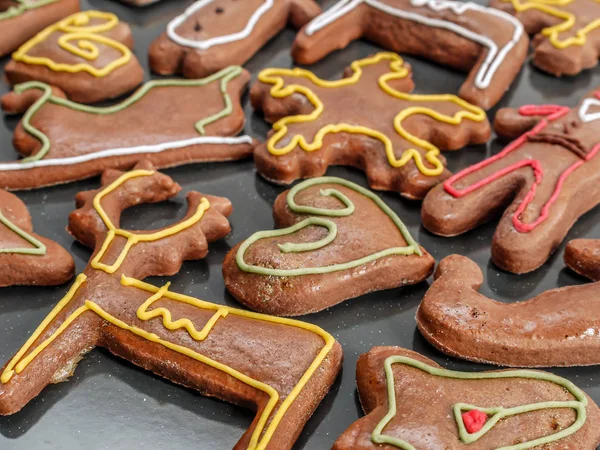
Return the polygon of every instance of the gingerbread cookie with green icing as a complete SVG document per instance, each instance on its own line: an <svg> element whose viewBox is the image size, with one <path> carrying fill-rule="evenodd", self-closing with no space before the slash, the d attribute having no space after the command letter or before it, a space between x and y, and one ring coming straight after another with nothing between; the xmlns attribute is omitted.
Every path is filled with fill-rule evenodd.
<svg viewBox="0 0 600 450"><path fill-rule="evenodd" d="M74 261L70 254L55 242L40 236L33 232L31 217L24 203L16 196L0 189L0 268L0 287L19 285L30 285L45 286L60 285L71 279L74 273Z"/></svg>
<svg viewBox="0 0 600 450"><path fill-rule="evenodd" d="M181 14L168 23L166 31L151 44L149 51L150 66L154 72L164 75L180 73L187 78L195 78L207 76L232 64L241 65L245 63L270 40L286 27L287 22L299 29L322 11L315 0L197 0Z"/></svg>
<svg viewBox="0 0 600 450"><path fill-rule="evenodd" d="M0 187L11 189L29 189L70 182L98 175L106 168L127 169L142 159L148 159L158 167L170 167L192 163L236 160L251 156L255 143L249 136L237 136L243 129L246 120L239 101L249 79L249 74L239 66L232 66L204 79L192 80L155 80L147 83L127 99L109 107L95 107L79 104L66 99L62 91L39 82L30 82L15 86L15 91L2 97L2 106L8 113L25 113L15 132L14 143L17 150L26 157L18 162L0 163Z"/></svg>
<svg viewBox="0 0 600 450"><path fill-rule="evenodd" d="M418 245L396 213L374 193L352 182L337 177L323 177L305 181L277 197L273 208L276 230L258 232L231 250L226 257L223 266L223 274L227 289L238 301L255 311L283 316L293 316L317 312L346 300L371 292L413 284L423 281L432 273L435 261L425 250Z"/></svg>
<svg viewBox="0 0 600 450"><path fill-rule="evenodd" d="M446 354L471 361L491 363L503 366L531 367L583 366L600 364L600 344L597 333L597 319L600 314L600 283L596 283L551 289L531 299L514 303L503 303L486 297L478 292L483 282L482 272L474 262L464 256L452 255L442 260L436 271L435 280L422 301L417 312L417 325L422 335L435 347ZM584 263L580 271L585 273L585 261L571 251L569 255L570 266L580 267L579 262Z"/></svg>
<svg viewBox="0 0 600 450"><path fill-rule="evenodd" d="M600 409L584 392L569 380L547 372L524 370L510 370L479 372L461 372L445 369L430 359L415 352L397 347L375 347L361 356L357 362L356 377L359 397L365 416L350 426L334 444L332 450L375 450L379 449L426 450L450 449L456 450L594 450L600 443L600 430L597 426L600 416Z"/></svg>
<svg viewBox="0 0 600 450"><path fill-rule="evenodd" d="M539 68L549 73L557 76L566 75L576 75L582 71L597 66L600 55L600 0L561 0L557 1L539 0L492 0L491 6L514 15L521 21L529 34L534 35L533 42L534 51L533 62Z"/></svg>
<svg viewBox="0 0 600 450"><path fill-rule="evenodd" d="M65 92L69 99L82 103L94 103L122 95L132 90L143 81L144 75L143 70L132 51L134 43L131 31L128 25L120 21L115 14L98 11L87 11L74 14L49 26L20 47L13 55L5 70L7 78L12 85L32 81L39 81L55 86Z"/></svg>
<svg viewBox="0 0 600 450"><path fill-rule="evenodd" d="M181 189L171 178L155 171L151 164L142 161L133 171L125 173L112 170L104 172L101 189L80 193L77 197L77 209L69 218L69 230L77 240L94 250L92 260L70 289L17 353L4 367L0 376L0 415L15 414L49 384L63 381L74 373L77 362L94 347L102 347L155 374L204 394L258 411L255 418L234 449L263 450L290 450L305 424L330 388L341 366L342 352L340 346L330 334L311 324L258 314L212 303L171 291L168 283L159 288L143 281L145 277L177 274L184 260L197 260L207 255L208 243L226 236L231 229L227 218L233 209L228 199L194 192L188 193L188 212L179 222L156 231L133 231L122 229L119 224L122 211L135 205L164 201L176 195Z"/></svg>
<svg viewBox="0 0 600 450"><path fill-rule="evenodd" d="M79 0L0 0L0 29L2 32L0 40L0 57L4 56L15 50L26 41L34 36L46 27L58 21L71 14L75 13L80 10Z"/></svg>
<svg viewBox="0 0 600 450"><path fill-rule="evenodd" d="M447 66L470 73L460 90L460 96L466 100L485 109L490 109L502 98L519 72L527 56L529 40L519 20L507 13L471 2L444 0L341 0L308 24L297 36L292 51L295 61L301 64L313 64L335 50L343 48L356 39L365 38L386 49L402 54L410 54L426 58Z"/></svg>
<svg viewBox="0 0 600 450"><path fill-rule="evenodd" d="M251 98L254 108L263 111L268 122L273 123L273 131L265 144L257 147L254 155L258 172L268 180L281 184L291 184L295 179L323 176L329 165L348 165L364 170L372 188L395 191L408 198L420 199L434 186L450 176L439 149L456 150L468 145L485 143L491 134L485 111L453 95L422 95L410 94L414 86L411 76L411 68L398 55L391 53L380 53L374 56L353 62L341 80L325 81L305 69L265 69L258 75L258 82L251 88Z"/></svg>
<svg viewBox="0 0 600 450"><path fill-rule="evenodd" d="M600 281L600 240L596 239L576 239L569 242L565 250L564 259L567 266L572 270L577 273L594 281Z"/></svg>

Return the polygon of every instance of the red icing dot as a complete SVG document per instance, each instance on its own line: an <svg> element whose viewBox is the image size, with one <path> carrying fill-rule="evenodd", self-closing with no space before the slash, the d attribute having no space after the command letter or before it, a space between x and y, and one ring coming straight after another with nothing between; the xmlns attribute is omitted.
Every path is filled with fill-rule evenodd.
<svg viewBox="0 0 600 450"><path fill-rule="evenodd" d="M466 429L469 434L476 433L482 429L487 420L487 414L483 413L484 412L474 409L462 414L462 419Z"/></svg>

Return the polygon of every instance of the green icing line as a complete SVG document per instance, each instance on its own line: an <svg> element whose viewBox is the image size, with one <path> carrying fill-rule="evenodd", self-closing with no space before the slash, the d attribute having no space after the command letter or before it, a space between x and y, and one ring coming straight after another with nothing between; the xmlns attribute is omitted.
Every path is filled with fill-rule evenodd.
<svg viewBox="0 0 600 450"><path fill-rule="evenodd" d="M2 224L25 240L32 244L36 248L6 248L4 249L0 248L0 254L5 253L32 255L45 255L47 250L45 245L41 242L17 226L6 218L0 210L0 224Z"/></svg>
<svg viewBox="0 0 600 450"><path fill-rule="evenodd" d="M0 20L5 20L16 17L20 15L29 10L36 9L56 2L60 0L41 0L36 3L30 4L25 3L23 0L17 0L15 1L20 4L17 6L10 7L5 11L0 13Z"/></svg>
<svg viewBox="0 0 600 450"><path fill-rule="evenodd" d="M390 444L404 450L416 450L414 446L404 440L382 434L383 430L395 416L397 411L393 369L392 364L404 364L418 369L431 375L447 378L465 380L477 380L514 378L531 379L553 383L568 391L577 400L571 401L555 401L543 402L510 408L497 407L491 408L481 408L471 405L460 403L453 406L454 417L458 425L459 437L463 443L470 444L476 441L488 432L501 419L534 411L546 409L569 408L575 410L577 414L577 418L571 426L557 433L527 442L498 448L495 450L524 450L554 442L569 436L578 431L586 423L586 408L588 401L584 393L570 381L553 374L526 370L518 370L497 372L479 373L458 372L440 368L436 368L411 358L402 356L391 356L386 359L384 365L387 381L389 410L387 414L376 427L372 434L372 441L377 444ZM467 432L462 417L462 412L477 409L492 416L479 432L471 434Z"/></svg>
<svg viewBox="0 0 600 450"><path fill-rule="evenodd" d="M218 112L197 122L194 126L200 135L205 135L205 127L231 114L233 110L232 102L227 90L228 83L242 73L242 68L238 66L230 66L206 78L191 80L172 79L168 80L154 80L148 82L127 99L120 103L109 107L97 107L80 104L66 99L54 96L50 86L44 83L35 81L23 83L15 86L14 91L19 94L31 89L39 89L43 91L43 95L31 106L24 116L22 122L25 130L40 141L42 145L41 149L33 156L20 160L24 163L38 161L44 158L50 150L51 144L49 139L46 135L31 124L31 120L44 104L48 102L74 110L86 113L100 115L110 115L124 110L134 104L142 98L151 90L156 87L180 86L185 87L203 86L220 79L220 90L224 98L224 108Z"/></svg>
<svg viewBox="0 0 600 450"><path fill-rule="evenodd" d="M408 247L393 247L349 262L320 267L310 267L294 269L276 269L247 264L244 259L245 254L251 246L259 240L291 235L309 226L319 226L327 229L328 233L326 237L318 241L309 243L287 243L277 245L282 253L297 253L313 251L324 247L334 241L337 236L337 224L331 220L319 217L310 217L290 227L278 230L268 230L255 233L242 244L236 253L236 261L239 268L246 272L269 276L298 276L329 273L351 269L387 256L416 254L421 256L422 252L406 227L393 210L374 193L352 182L336 177L320 177L305 181L297 185L288 192L287 201L289 209L298 214L309 214L328 217L343 217L352 215L355 210L355 206L349 198L338 190L332 188L320 190L320 195L335 197L346 207L342 209L326 209L299 205L295 202L295 198L298 193L313 186L323 184L336 184L351 189L373 201L394 223L408 244Z"/></svg>

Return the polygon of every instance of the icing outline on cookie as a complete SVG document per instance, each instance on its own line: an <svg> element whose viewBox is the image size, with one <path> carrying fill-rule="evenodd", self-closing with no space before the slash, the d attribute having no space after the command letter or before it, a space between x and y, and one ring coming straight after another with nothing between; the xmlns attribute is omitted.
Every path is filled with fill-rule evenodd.
<svg viewBox="0 0 600 450"><path fill-rule="evenodd" d="M34 246L34 248L0 248L0 254L5 253L41 256L46 254L47 250L46 246L41 242L30 234L26 232L8 219L0 209L0 225L3 225L16 234Z"/></svg>
<svg viewBox="0 0 600 450"><path fill-rule="evenodd" d="M264 2L253 14L249 19L244 29L236 33L212 38L205 40L194 40L183 37L176 32L176 29L198 10L212 3L215 0L199 0L186 9L183 13L172 20L167 26L167 34L170 39L180 45L201 50L206 50L214 46L222 45L242 40L250 36L259 20L274 6L274 0L264 0Z"/></svg>
<svg viewBox="0 0 600 450"><path fill-rule="evenodd" d="M277 244L282 253L298 253L312 251L325 247L336 239L337 233L337 224L330 220L317 217L310 217L288 228L258 232L249 237L239 248L236 254L236 262L241 271L268 276L300 276L330 273L355 268L388 256L397 255L405 256L415 254L422 257L422 252L405 225L391 208L376 195L372 192L358 185L347 180L335 177L321 177L307 180L294 186L287 194L287 205L290 210L298 214L310 214L333 217L345 217L353 214L355 206L351 200L341 192L333 188L321 189L320 194L326 197L334 197L339 200L346 206L342 209L328 209L299 205L295 201L295 196L302 191L316 185L327 184L336 184L350 189L366 197L377 205L390 219L397 227L408 246L404 247L393 247L353 261L321 267L307 267L295 269L277 269L252 265L245 262L244 255L251 245L263 239L290 235L310 226L316 226L326 228L328 232L327 236L315 242L298 244L294 243Z"/></svg>
<svg viewBox="0 0 600 450"><path fill-rule="evenodd" d="M584 101L579 111L579 119L584 123L588 123L600 119L600 112L593 113L589 113L589 109L594 106L600 107L600 92L595 92L595 99L587 98Z"/></svg>
<svg viewBox="0 0 600 450"><path fill-rule="evenodd" d="M385 417L379 422L372 434L371 440L377 444L390 444L404 450L417 450L411 444L404 440L383 434L384 429L396 415L397 409L393 368L393 364L403 364L420 370L430 375L453 379L472 380L515 378L530 379L549 382L557 385L569 392L576 399L572 401L556 401L542 402L510 408L497 407L493 408L482 408L462 403L458 403L453 406L453 414L458 426L459 439L467 445L475 442L491 430L496 423L504 418L535 411L546 409L569 408L575 411L577 417L573 424L559 432L523 443L501 447L495 450L524 450L558 441L575 433L584 426L587 418L587 413L586 409L588 402L586 395L570 381L564 378L548 373L525 370L512 370L476 373L472 372L461 372L435 367L409 357L401 356L389 356L384 363L388 395L389 410ZM462 417L462 412L477 409L491 416L481 430L471 434L467 432Z"/></svg>
<svg viewBox="0 0 600 450"><path fill-rule="evenodd" d="M467 29L455 23L443 20L430 18L420 14L406 11L381 2L377 0L341 0L330 9L313 20L305 29L305 33L309 36L360 6L365 4L389 15L403 19L423 24L430 27L446 29L483 46L488 49L486 57L479 70L474 83L478 89L485 89L489 87L497 71L504 61L506 56L520 40L524 32L523 26L519 20L509 14L499 10L482 6L476 4L442 0L411 0L411 6L418 7L426 7L434 11L451 10L454 14L461 15L470 10L493 15L511 23L515 29L511 40L500 50L494 41L485 36Z"/></svg>
<svg viewBox="0 0 600 450"><path fill-rule="evenodd" d="M5 11L0 13L0 20L7 20L21 15L30 10L33 10L59 1L61 0L40 0L35 3L27 3L23 0L15 0L19 5L10 7Z"/></svg>
<svg viewBox="0 0 600 450"><path fill-rule="evenodd" d="M343 132L354 134L360 134L379 140L384 144L387 157L391 166L395 168L403 167L412 159L421 173L427 176L438 176L444 172L444 166L438 157L440 150L434 145L407 132L402 126L402 121L413 115L427 115L440 122L456 125L464 119L482 123L487 117L483 110L451 94L431 95L407 94L396 90L387 83L394 80L406 78L409 72L400 56L390 52L381 52L372 57L354 61L350 66L354 71L351 77L333 81L322 80L313 73L303 69L263 69L258 76L259 81L273 86L270 90L270 95L275 98L285 98L297 93L303 94L315 108L310 114L287 116L277 121L272 127L275 132L267 142L267 149L273 156L281 156L291 152L298 146L303 150L309 152L320 150L326 135ZM294 135L282 149L275 146L288 134L288 124L305 123L315 121L325 109L325 105L310 88L295 84L284 87L283 76L289 76L303 78L322 88L337 88L357 84L362 76L362 67L377 64L383 60L390 61L390 72L381 76L378 81L379 87L391 97L405 101L440 102L451 102L464 109L451 117L422 106L406 108L398 113L393 120L396 132L405 140L426 151L425 158L434 168L426 167L420 153L414 149L405 150L400 159L396 158L392 142L388 136L371 128L343 123L326 125L317 132L312 142L308 143L303 135Z"/></svg>

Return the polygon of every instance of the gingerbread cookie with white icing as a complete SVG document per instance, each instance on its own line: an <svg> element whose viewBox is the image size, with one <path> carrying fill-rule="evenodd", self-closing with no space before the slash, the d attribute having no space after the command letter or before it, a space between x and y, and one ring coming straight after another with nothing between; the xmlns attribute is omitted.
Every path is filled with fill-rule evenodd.
<svg viewBox="0 0 600 450"><path fill-rule="evenodd" d="M43 83L31 82L15 86L14 92L4 95L1 106L9 113L25 113L14 134L14 144L17 150L27 158L18 161L0 164L0 186L9 190L30 189L75 181L100 174L105 168L128 169L143 159L148 159L157 167L170 167L192 163L236 160L251 156L255 143L249 136L236 136L244 129L245 117L239 101L251 76L239 66L232 66L204 79L192 80L155 80L147 83L127 99L109 107L91 107L65 99L64 93Z"/></svg>
<svg viewBox="0 0 600 450"><path fill-rule="evenodd" d="M94 250L92 260L70 289L21 349L4 367L0 376L0 415L15 414L49 384L63 381L72 375L78 362L94 347L102 347L155 374L204 394L257 411L257 416L234 448L243 449L290 450L303 427L330 388L341 366L342 350L333 337L320 328L307 323L262 315L212 303L171 291L168 283L160 288L142 281L145 277L177 274L184 260L196 260L206 256L209 243L226 236L231 229L227 218L233 209L229 200L195 192L188 193L188 213L177 223L155 231L129 231L119 226L122 211L135 205L165 201L175 195L182 189L170 178L155 171L149 163L141 162L133 171L125 173L112 170L104 172L101 189L80 193L77 197L77 210L69 217L69 230L80 242Z"/></svg>
<svg viewBox="0 0 600 450"><path fill-rule="evenodd" d="M180 73L187 78L195 78L207 76L229 65L242 65L289 23L298 29L322 12L315 0L200 0L194 3L167 25L167 30L151 44L149 51L150 65L154 72L164 75Z"/></svg>
<svg viewBox="0 0 600 450"><path fill-rule="evenodd" d="M499 135L516 139L501 152L456 174L428 194L422 208L422 223L429 231L442 236L455 236L468 231L488 221L502 216L492 242L492 260L501 268L514 273L525 273L535 270L547 260L579 217L600 203L600 141L597 134L600 129L599 92L592 92L583 99L579 106L573 109L556 105L524 106L517 110L505 109L499 111L495 120L495 128Z"/></svg>
<svg viewBox="0 0 600 450"><path fill-rule="evenodd" d="M565 0L552 2L545 0L492 0L491 6L514 15L522 22L527 32L534 36L532 40L534 49L533 62L540 69L556 76L569 75L578 75L581 71L597 66L600 55L600 2L596 0Z"/></svg>
<svg viewBox="0 0 600 450"><path fill-rule="evenodd" d="M0 287L19 285L50 286L63 284L74 276L74 261L70 254L55 242L40 236L33 232L31 217L24 203L14 195L0 189L0 268Z"/></svg>
<svg viewBox="0 0 600 450"><path fill-rule="evenodd" d="M332 450L374 450L378 449L429 450L543 450L593 450L600 444L600 430L597 426L600 416L600 410L589 396L569 380L547 372L527 370L511 370L476 372L462 372L445 369L430 359L415 352L397 347L375 347L361 356L357 362L356 377L360 401L366 415L350 426L335 443Z"/></svg>
<svg viewBox="0 0 600 450"><path fill-rule="evenodd" d="M301 64L311 64L320 60L333 51L344 48L352 41L363 37L387 49L403 54L417 55L470 74L459 92L460 97L486 110L498 103L518 74L527 56L529 40L520 22L510 14L474 3L443 0L341 0L302 29L295 40L292 52L295 61Z"/></svg>
<svg viewBox="0 0 600 450"><path fill-rule="evenodd" d="M15 50L26 41L51 24L60 20L67 16L77 12L80 9L79 0L0 0L0 29L2 33L0 41L0 57L4 56Z"/></svg>
<svg viewBox="0 0 600 450"><path fill-rule="evenodd" d="M421 200L431 188L450 176L440 149L456 150L470 144L484 144L491 134L489 122L483 110L453 95L411 95L414 85L410 66L395 53L379 53L374 56L353 62L342 79L334 81L323 80L305 69L265 69L258 74L258 81L251 89L251 100L255 109L263 111L267 121L273 124L273 130L265 144L257 147L254 154L257 170L266 179L279 184L289 184L298 179L323 176L329 165L346 165L364 170L373 189L396 191L408 198Z"/></svg>
<svg viewBox="0 0 600 450"><path fill-rule="evenodd" d="M277 197L273 208L276 230L256 233L228 253L223 264L223 275L227 289L238 301L255 311L282 316L294 316L317 312L346 300L372 292L414 284L423 281L432 273L435 261L413 238L407 228L395 212L374 193L350 181L334 177L323 177L305 181Z"/></svg>
<svg viewBox="0 0 600 450"><path fill-rule="evenodd" d="M129 25L119 21L118 17L111 13L96 11L87 11L74 14L48 27L24 44L12 55L12 59L6 66L6 76L12 85L32 81L40 81L61 89L71 100L81 103L93 103L120 96L132 90L142 82L144 77L143 70L132 51L134 43Z"/></svg>

